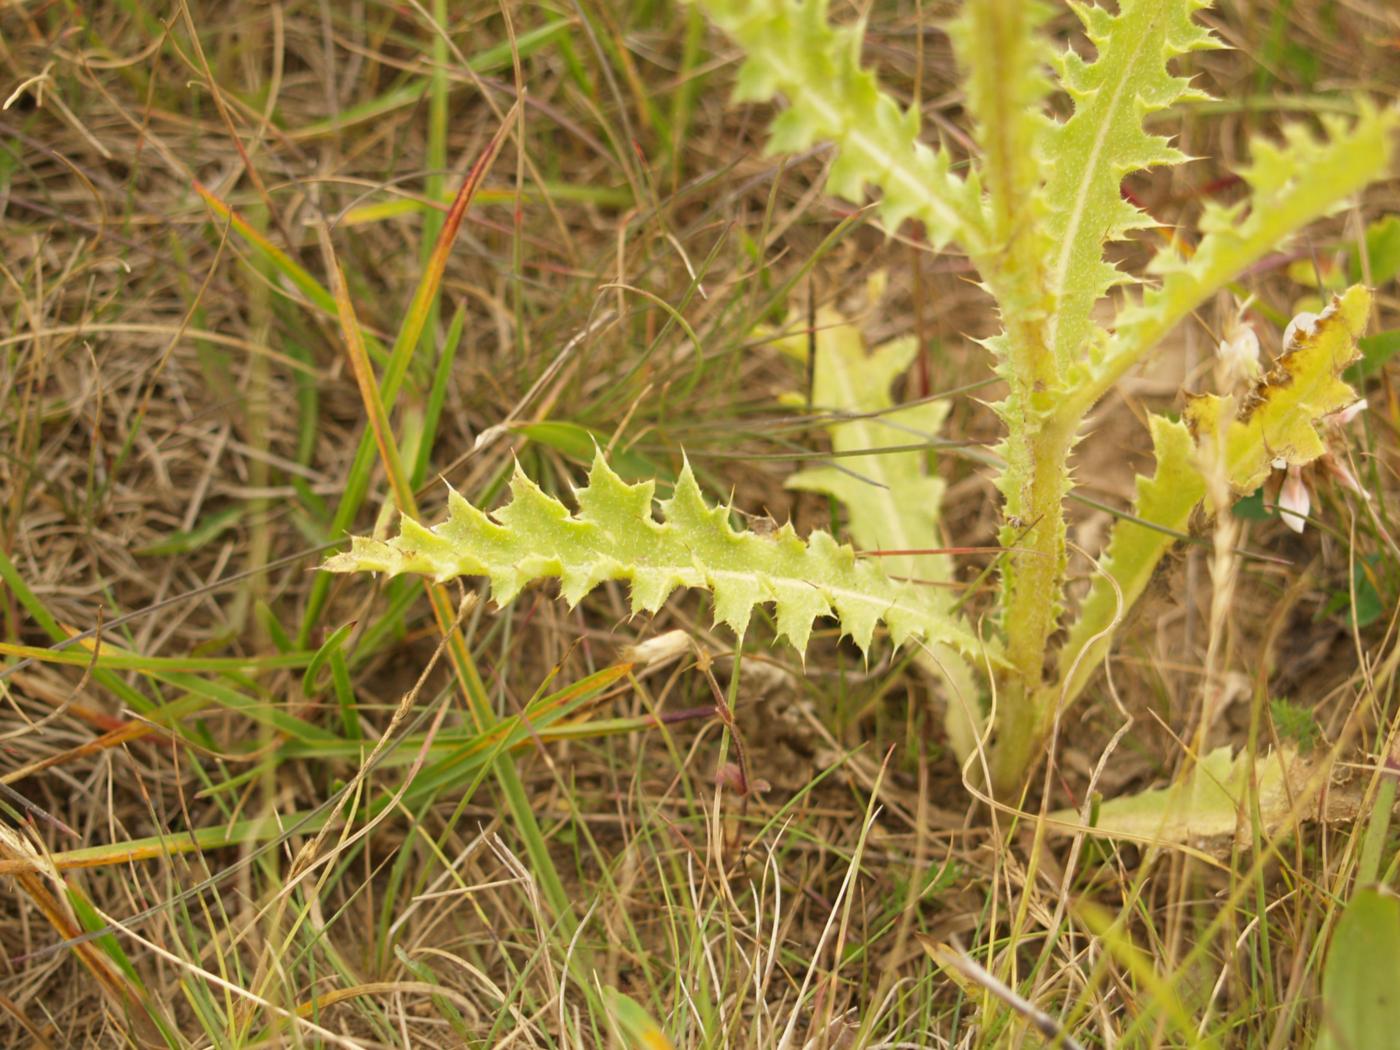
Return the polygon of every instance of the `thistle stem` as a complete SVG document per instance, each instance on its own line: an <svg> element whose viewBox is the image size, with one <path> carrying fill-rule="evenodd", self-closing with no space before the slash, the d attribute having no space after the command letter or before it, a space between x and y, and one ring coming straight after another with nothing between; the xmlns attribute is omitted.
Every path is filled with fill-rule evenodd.
<svg viewBox="0 0 1400 1050"><path fill-rule="evenodd" d="M1031 524L1019 537L1007 577L1003 622L1006 638L1006 656L1010 665L998 701L998 732L993 757L993 785L999 794L1018 790L1035 751L1053 718L1052 702L1044 688L1045 664L1049 640L1058 625L1065 561L1065 525L1063 503L1070 486L1067 459L1074 442L1074 428L1033 425L1010 439L1022 447L1009 450L1028 467L1029 482L1024 489L1023 515Z"/></svg>

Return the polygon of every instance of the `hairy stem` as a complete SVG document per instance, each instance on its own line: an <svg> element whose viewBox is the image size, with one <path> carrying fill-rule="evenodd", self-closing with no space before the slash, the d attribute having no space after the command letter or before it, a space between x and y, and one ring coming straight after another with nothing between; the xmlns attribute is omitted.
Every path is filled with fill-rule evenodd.
<svg viewBox="0 0 1400 1050"><path fill-rule="evenodd" d="M999 793L1016 790L1026 770L1028 759L1053 711L1047 711L1042 688L1049 637L1057 629L1065 562L1065 525L1063 502L1070 487L1067 459L1074 443L1074 429L1045 425L1033 417L1023 429L1013 425L1007 451L1028 472L1029 482L1003 532L1003 545L1013 547L1004 596L1003 620L1009 669L1004 676L998 701L998 730L993 759L993 783Z"/></svg>

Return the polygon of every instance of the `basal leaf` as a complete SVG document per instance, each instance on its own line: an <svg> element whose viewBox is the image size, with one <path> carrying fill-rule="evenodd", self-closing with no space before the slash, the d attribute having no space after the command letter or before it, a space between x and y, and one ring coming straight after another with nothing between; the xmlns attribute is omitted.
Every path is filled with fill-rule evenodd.
<svg viewBox="0 0 1400 1050"><path fill-rule="evenodd" d="M1285 823L1306 780L1307 767L1291 753L1274 752L1253 762L1246 752L1233 756L1228 745L1206 754L1183 778L1169 786L1108 800L1099 809L1093 833L1102 837L1158 844L1187 844L1207 840L1238 837L1247 844L1251 827L1250 804L1257 801L1257 813L1267 834ZM1051 815L1053 821L1073 823L1079 819L1074 811L1061 811Z"/></svg>
<svg viewBox="0 0 1400 1050"><path fill-rule="evenodd" d="M849 453L914 444L934 438L949 411L946 401L933 401L896 409L890 389L917 356L917 341L911 338L896 339L868 352L858 328L834 310L822 310L816 318L812 387L813 410L838 416L825 426L835 453ZM862 551L927 551L943 545L938 525L944 482L929 471L924 449L841 457L831 465L801 471L788 478L788 487L826 493L842 503L850 536ZM973 751L983 721L976 678L966 660L947 646L932 645L919 649L916 659L926 672L945 685L948 735L959 760ZM880 567L892 577L925 581L951 581L953 562L946 554L909 553L880 556ZM806 333L776 339L777 348L804 362L809 351Z"/></svg>
<svg viewBox="0 0 1400 1050"><path fill-rule="evenodd" d="M386 541L355 537L350 551L330 558L322 567L331 572L377 571L390 574L417 573L442 581L459 576L487 576L496 602L509 603L528 583L545 578L559 579L562 596L572 605L605 580L630 581L633 612L656 611L677 588L702 588L713 593L715 619L743 636L756 604L772 603L779 631L800 651L805 650L815 617L833 616L864 652L878 623L884 622L895 645L914 642L954 645L970 655L980 653L979 643L949 614L943 593L892 579L871 559L858 559L854 551L820 530L803 542L787 524L770 535L734 530L727 507L707 505L687 463L670 499L660 501L661 520L652 517L653 483L626 484L597 455L586 486L574 492L579 508L574 514L518 471L511 482L512 501L489 516L455 493L450 494L448 519L431 529L404 517L399 537Z"/></svg>

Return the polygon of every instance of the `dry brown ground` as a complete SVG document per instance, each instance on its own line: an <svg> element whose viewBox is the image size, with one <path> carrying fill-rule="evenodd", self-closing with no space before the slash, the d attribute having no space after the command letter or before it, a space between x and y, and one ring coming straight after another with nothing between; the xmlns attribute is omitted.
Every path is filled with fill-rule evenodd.
<svg viewBox="0 0 1400 1050"><path fill-rule="evenodd" d="M357 222L363 205L422 200L434 172L453 190L526 85L520 135L507 142L451 254L433 349L460 308L465 322L422 492L430 518L443 502L437 473L476 499L494 500L514 456L547 487L579 479L580 459L515 432L478 450L476 436L506 418L582 423L666 475L684 446L710 488L749 512L825 526L831 509L781 488L793 460L734 457L819 446L817 434L777 429L775 397L803 380L749 334L783 308L773 291L795 278L794 304L836 301L883 268L891 288L864 326L873 340L914 331L928 348L909 395L963 386L988 374L975 344L995 323L961 261L865 226L822 248L848 209L818 192L824 152L785 165L761 154L766 112L727 104L733 54L718 36L672 4L506 5L523 56L513 68L500 5L450 5L445 116L404 92L430 74L435 31L417 3L147 4L16 3L0 12L0 194L0 442L0 550L63 631L124 619L105 642L143 655L192 658L190 669L117 671L105 682L81 667L32 662L5 677L0 773L34 808L23 834L56 852L313 809L355 774L355 755L288 757L276 732L231 701L210 707L181 734L116 740L139 721L120 685L153 704L178 702L211 681L341 734L344 722L326 672L308 694L299 668L217 675L200 659L275 655L281 630L295 638L365 417L334 318L272 270L195 192L200 183L324 283L316 228L326 221L364 326L390 344L422 270L423 208ZM1050 1011L1076 1009L1086 1039L1123 1031L1151 986L1056 912L1067 887L1116 911L1131 897L1134 935L1162 973L1178 973L1196 938L1243 879L1257 888L1177 988L1194 1011L1219 979L1210 1028L1250 1045L1289 1045L1318 987L1318 941L1355 843L1355 822L1307 823L1266 866L1222 847L1214 864L1097 846L1064 878L1065 853L971 812L922 685L882 652L870 667L828 635L806 659L760 640L740 685L735 737L699 716L658 731L557 743L516 763L568 892L588 920L576 945L551 925L526 849L492 781L396 811L294 893L278 895L305 833L261 854L251 832L223 849L9 881L0 903L0 1045L554 1045L594 1045L605 1037L570 964L585 952L595 978L642 1001L690 1045L773 1046L809 972L821 991L795 1018L798 1046L947 1038L1001 1046L1036 1037L973 986L963 994L922 952L917 937L960 937ZM1357 653L1377 666L1393 651L1393 616L1357 633L1327 602L1348 584L1350 558L1372 556L1397 585L1397 549L1355 502L1324 492L1320 528L1296 538L1273 522L1249 525L1243 543L1289 562L1247 561L1233 600L1227 663L1240 685L1218 738L1243 743L1258 703L1285 696L1313 712L1325 741L1361 710L1367 733L1334 778L1339 797L1369 805L1367 763L1394 710L1395 684L1368 695ZM1210 20L1236 49L1195 59L1204 85L1227 104L1187 115L1180 140L1202 162L1128 185L1163 222L1189 222L1204 194L1223 194L1247 136L1295 115L1274 100L1360 91L1400 99L1400 13L1382 3L1229 3ZM483 676L500 711L517 711L556 669L555 689L616 661L625 644L679 627L692 632L726 686L731 645L694 595L677 596L656 619L628 619L625 592L607 588L573 611L532 590L505 612L477 607L468 620ZM1099 786L1108 794L1169 776L1197 699L1211 589L1204 554L1192 548L1165 570L1120 645L1113 684L1136 723ZM438 635L421 599L391 600L361 579L340 581L305 644L354 619L365 651L346 671L370 743L432 655ZM1077 469L1088 494L1120 507L1149 447L1138 418L1197 383L1225 302L1101 408ZM901 2L875 11L866 56L954 142L959 106L948 43ZM607 693L600 716L710 706L711 682L687 660ZM948 455L946 533L958 545L994 543L997 504L981 467ZM1053 805L1074 804L1121 715L1103 690L1062 742ZM1383 521L1394 523L1399 410L1392 369L1374 384L1364 447ZM1400 207L1400 183L1388 183L1297 245L1295 257L1325 264L1363 223ZM85 907L121 923L129 976L98 949L51 950L85 923ZM47 646L50 636L11 579L0 606L5 643ZM714 811L731 740L770 790ZM1247 281L1266 309L1286 318L1304 293L1277 260ZM994 441L987 388L956 400L948 434ZM411 371L404 413L429 411L433 353ZM1103 537L1105 514L1077 508L1075 538L1090 548ZM388 486L377 470L354 530L370 531ZM1135 1035L1133 1045L1196 1045L1165 1024ZM435 712L451 680L439 667L414 713ZM703 361L658 302L677 305L704 345ZM1379 290L1379 327L1398 326L1395 283ZM442 119L447 172L434 171L432 126ZM378 770L367 785L394 791L403 765ZM399 103L367 119L343 119L386 97ZM311 1002L314 1029L280 1019ZM139 1003L162 1003L166 1037ZM1262 910L1272 936L1244 936Z"/></svg>

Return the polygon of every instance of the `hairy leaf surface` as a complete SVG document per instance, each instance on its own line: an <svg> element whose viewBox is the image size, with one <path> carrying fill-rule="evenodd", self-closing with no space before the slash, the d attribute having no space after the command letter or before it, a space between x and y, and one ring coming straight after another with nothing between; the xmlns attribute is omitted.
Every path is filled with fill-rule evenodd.
<svg viewBox="0 0 1400 1050"><path fill-rule="evenodd" d="M1042 287L1042 270L1049 242L1043 219L1047 209L1043 185L1052 126L1044 105L1052 87L1047 73L1055 58L1048 41L1041 32L1053 9L1038 0L977 0L965 4L949 30L965 82L966 106L973 123L972 133L981 153L978 172L986 191L991 254L977 259L984 280L997 296L1004 320L1014 332L1017 321L1039 327L1046 307Z"/></svg>

